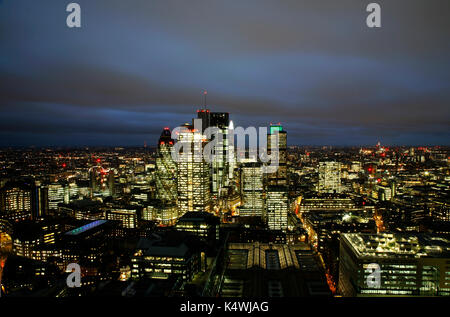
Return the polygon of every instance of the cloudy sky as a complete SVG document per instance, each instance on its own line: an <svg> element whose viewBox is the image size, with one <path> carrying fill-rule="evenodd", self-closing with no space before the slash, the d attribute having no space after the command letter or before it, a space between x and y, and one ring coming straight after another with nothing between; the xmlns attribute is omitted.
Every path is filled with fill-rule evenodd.
<svg viewBox="0 0 450 317"><path fill-rule="evenodd" d="M155 144L163 126L174 127L190 120L202 102L202 89L208 89L208 106L213 111L228 111L236 126L266 126L272 122L281 122L287 131L289 144L307 145L316 144L345 145L375 144L379 139L384 144L450 144L450 0L411 0L377 1L382 6L382 28L373 30L366 26L366 5L372 1L356 0L269 0L78 0L82 11L82 27L78 29L66 27L68 0L0 0L0 146L57 145L130 145Z"/></svg>

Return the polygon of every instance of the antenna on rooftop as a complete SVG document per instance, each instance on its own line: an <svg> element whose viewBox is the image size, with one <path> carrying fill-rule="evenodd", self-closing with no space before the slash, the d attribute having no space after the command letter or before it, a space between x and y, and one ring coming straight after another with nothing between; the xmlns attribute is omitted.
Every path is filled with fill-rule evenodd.
<svg viewBox="0 0 450 317"><path fill-rule="evenodd" d="M205 89L202 90L203 100L203 106L204 104L203 108L206 109L206 104L207 90Z"/></svg>

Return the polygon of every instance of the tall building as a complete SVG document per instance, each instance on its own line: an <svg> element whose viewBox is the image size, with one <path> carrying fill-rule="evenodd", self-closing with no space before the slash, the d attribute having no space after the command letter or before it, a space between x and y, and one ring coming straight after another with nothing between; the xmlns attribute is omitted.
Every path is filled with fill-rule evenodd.
<svg viewBox="0 0 450 317"><path fill-rule="evenodd" d="M48 197L49 209L53 211L57 210L59 204L68 204L69 202L69 187L67 183L61 182L57 182L48 185Z"/></svg>
<svg viewBox="0 0 450 317"><path fill-rule="evenodd" d="M287 217L289 209L289 204L286 157L287 157L287 133L281 125L271 125L268 137L267 144L268 154L272 156L277 155L278 159L277 166L269 170L266 183L266 208L267 212L266 219L270 230L286 230L288 224Z"/></svg>
<svg viewBox="0 0 450 317"><path fill-rule="evenodd" d="M264 217L264 196L263 198L264 190L263 177L264 177L262 165L263 164L259 162L250 161L241 163L240 167L241 177L240 181L241 185L241 193L243 205L239 208L239 212L240 216L253 216Z"/></svg>
<svg viewBox="0 0 450 317"><path fill-rule="evenodd" d="M318 192L323 193L341 193L341 165L339 162L331 161L327 161L325 162L319 162L319 173L318 188Z"/></svg>
<svg viewBox="0 0 450 317"><path fill-rule="evenodd" d="M22 220L29 218L35 219L43 214L40 213L46 212L44 206L40 204L45 204L46 192L41 186L36 186L35 180L21 180L19 181L11 181L6 183L0 190L0 219L4 219L13 221Z"/></svg>
<svg viewBox="0 0 450 317"><path fill-rule="evenodd" d="M338 289L340 294L346 296L450 296L450 291L450 241L446 238L425 234L385 233L373 234L347 233L341 234L340 247L339 282Z"/></svg>
<svg viewBox="0 0 450 317"><path fill-rule="evenodd" d="M174 140L172 139L170 129L166 127L162 132L158 144L156 162L155 183L156 181L156 199L151 201L149 206L144 209L143 219L156 221L162 225L173 225L178 217L179 216L177 208L177 166L172 157L172 151L174 144Z"/></svg>
<svg viewBox="0 0 450 317"><path fill-rule="evenodd" d="M204 160L202 155L204 146L207 141L205 137L201 132L196 130L193 125L185 124L180 129L177 142L181 144L179 155L177 161L177 183L178 205L179 216L183 216L186 212L195 211L204 211L211 212L210 199L210 171L209 164Z"/></svg>
<svg viewBox="0 0 450 317"><path fill-rule="evenodd" d="M211 112L207 109L202 109L197 111L198 115L198 119L202 119L202 133L208 128L213 127L217 128L221 138L216 140L216 144L214 147L214 156L211 163L211 195L213 199L217 199L221 189L228 185L228 179L230 163L227 160L227 156L229 152L228 140L227 136L230 123L229 117L229 113L221 112ZM214 141L214 136L210 139Z"/></svg>
<svg viewBox="0 0 450 317"><path fill-rule="evenodd" d="M267 143L268 154L275 154L278 150L278 166L274 172L268 174L268 185L281 185L283 186L288 184L287 179L287 140L287 133L281 125L270 125Z"/></svg>
<svg viewBox="0 0 450 317"><path fill-rule="evenodd" d="M156 198L163 201L176 202L177 198L177 192L176 171L177 167L172 157L171 152L175 141L171 137L171 131L166 127L162 132L159 140L156 161Z"/></svg>
<svg viewBox="0 0 450 317"><path fill-rule="evenodd" d="M288 223L288 212L289 208L288 191L285 186L279 185L269 185L266 194L267 221L270 230L279 230L286 231Z"/></svg>

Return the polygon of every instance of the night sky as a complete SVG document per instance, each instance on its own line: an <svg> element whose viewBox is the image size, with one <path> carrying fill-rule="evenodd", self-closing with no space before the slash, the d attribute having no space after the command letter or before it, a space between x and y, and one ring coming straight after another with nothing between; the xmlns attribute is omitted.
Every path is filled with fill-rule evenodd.
<svg viewBox="0 0 450 317"><path fill-rule="evenodd" d="M82 27L78 29L66 27L66 6L72 0L0 0L0 146L17 146L144 145L155 145L164 126L174 127L191 120L202 103L202 89L208 89L208 107L213 111L228 111L236 126L266 126L272 122L281 122L288 132L288 143L300 145L363 145L376 143L418 145L450 145L450 0L405 0L377 1L382 7L382 28L373 30L366 26L366 5L373 1L355 0L302 1L295 0L78 0L82 11Z"/></svg>

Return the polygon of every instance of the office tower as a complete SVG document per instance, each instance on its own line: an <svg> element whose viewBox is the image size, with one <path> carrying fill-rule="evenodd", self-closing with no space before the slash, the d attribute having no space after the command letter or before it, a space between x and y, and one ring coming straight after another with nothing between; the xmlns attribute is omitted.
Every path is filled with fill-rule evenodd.
<svg viewBox="0 0 450 317"><path fill-rule="evenodd" d="M48 186L44 185L40 181L36 181L35 183L35 187L37 200L35 214L32 215L33 219L37 219L42 217L48 214L49 205L48 196Z"/></svg>
<svg viewBox="0 0 450 317"><path fill-rule="evenodd" d="M105 197L110 196L115 196L115 178L113 169L106 169L99 165L99 161L96 161L98 165L94 166L89 169L89 176L90 184L89 182L91 198L95 196L101 196Z"/></svg>
<svg viewBox="0 0 450 317"><path fill-rule="evenodd" d="M111 195L114 199L117 196L115 190L115 170L111 168L108 173L108 186L110 197Z"/></svg>
<svg viewBox="0 0 450 317"><path fill-rule="evenodd" d="M156 184L156 199L150 201L150 204L144 210L143 219L156 221L161 225L173 225L178 217L177 202L177 166L172 157L172 151L174 144L174 140L172 139L170 130L167 126L162 132L158 144L156 162L155 180Z"/></svg>
<svg viewBox="0 0 450 317"><path fill-rule="evenodd" d="M271 125L268 136L267 145L267 151L270 156L277 155L277 166L270 168L270 172L267 176L266 185L266 207L267 213L265 217L270 230L280 230L285 231L287 228L287 217L289 209L288 184L287 179L286 153L287 147L287 134L281 125Z"/></svg>
<svg viewBox="0 0 450 317"><path fill-rule="evenodd" d="M91 198L93 197L95 193L99 190L100 182L99 174L97 171L98 167L96 166L94 166L89 169L89 180L90 194Z"/></svg>
<svg viewBox="0 0 450 317"><path fill-rule="evenodd" d="M48 197L49 209L53 211L57 211L59 203L60 204L68 204L69 202L69 189L68 184L61 182L56 182L58 183L53 183L48 185Z"/></svg>
<svg viewBox="0 0 450 317"><path fill-rule="evenodd" d="M341 166L339 162L331 161L324 162L319 162L319 175L318 188L318 192L323 193L341 193L341 177L340 173L341 169Z"/></svg>
<svg viewBox="0 0 450 317"><path fill-rule="evenodd" d="M37 214L38 200L36 189L34 181L22 180L20 181L11 181L6 183L0 190L0 218L13 221L17 220L21 220L34 217Z"/></svg>
<svg viewBox="0 0 450 317"><path fill-rule="evenodd" d="M243 206L239 208L239 212L240 216L254 216L263 217L264 209L264 199L263 195L264 191L262 163L249 160L246 162L241 163L240 168L241 173L240 177L241 189L241 193Z"/></svg>
<svg viewBox="0 0 450 317"><path fill-rule="evenodd" d="M211 185L212 195L217 198L218 194L220 197L220 192L224 187L228 185L228 179L229 170L230 166L227 160L227 155L229 155L228 130L230 122L228 113L224 113L212 112L211 117L210 123L212 127L217 127L221 136L221 140L218 140L215 146L214 151L214 157L212 161L212 172L211 170L212 178Z"/></svg>
<svg viewBox="0 0 450 317"><path fill-rule="evenodd" d="M289 208L288 191L286 186L280 185L269 185L266 194L267 220L268 226L270 230L280 230L285 231L287 228L287 217Z"/></svg>
<svg viewBox="0 0 450 317"><path fill-rule="evenodd" d="M216 142L213 151L213 158L211 162L211 195L213 199L218 199L221 189L228 185L229 163L227 160L227 156L229 152L228 137L227 139L229 124L230 126L229 114L220 112L211 112L206 109L197 110L199 120L201 118L203 134L207 128L214 127L218 129L217 133L221 136ZM214 133L209 140L214 140Z"/></svg>
<svg viewBox="0 0 450 317"><path fill-rule="evenodd" d="M137 228L138 212L135 208L114 208L106 211L106 218L107 220L111 220L120 221L120 225L122 228L126 228L131 229Z"/></svg>
<svg viewBox="0 0 450 317"><path fill-rule="evenodd" d="M226 134L229 139L227 142L228 144L227 155L226 159L228 166L228 183L234 176L234 172L236 165L236 159L234 146L234 126L233 121L230 121L228 127L228 133L233 133L233 135L228 136L230 135ZM232 142L228 142L228 141L232 140Z"/></svg>
<svg viewBox="0 0 450 317"><path fill-rule="evenodd" d="M287 167L286 163L287 153L287 132L282 129L284 128L280 125L270 125L269 132L267 142L267 146L268 154L276 153L276 149L278 152L278 166L273 173L268 173L268 185L287 185Z"/></svg>
<svg viewBox="0 0 450 317"><path fill-rule="evenodd" d="M178 203L179 217L190 211L203 211L210 212L210 171L209 164L203 158L203 148L207 141L204 135L199 131L195 130L193 125L185 124L180 129L178 137L178 141L181 146L178 156L177 163L177 183Z"/></svg>
<svg viewBox="0 0 450 317"><path fill-rule="evenodd" d="M450 285L448 277L450 276L450 240L441 237L427 234L385 233L373 234L348 233L341 234L340 247L339 282L338 289L340 294L346 296L450 296Z"/></svg>
<svg viewBox="0 0 450 317"><path fill-rule="evenodd" d="M155 175L156 187L156 198L168 202L176 202L177 199L176 164L173 159L171 152L175 141L171 137L171 131L166 127L162 132L158 144L156 163L156 171Z"/></svg>
<svg viewBox="0 0 450 317"><path fill-rule="evenodd" d="M361 162L357 161L353 161L351 164L351 169L349 169L353 172L359 173L361 170Z"/></svg>

